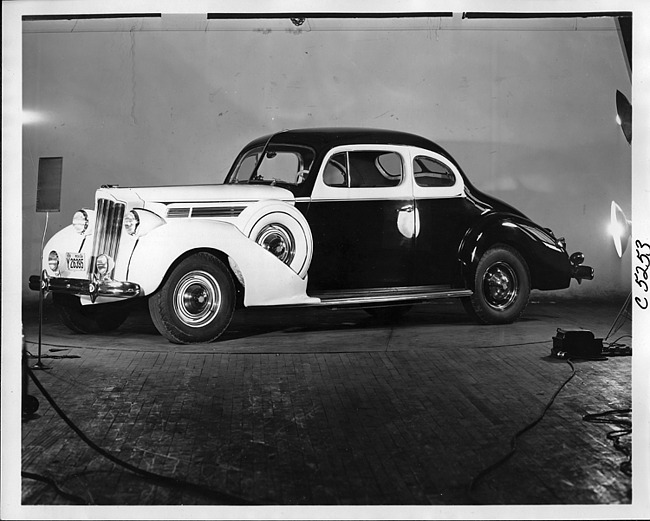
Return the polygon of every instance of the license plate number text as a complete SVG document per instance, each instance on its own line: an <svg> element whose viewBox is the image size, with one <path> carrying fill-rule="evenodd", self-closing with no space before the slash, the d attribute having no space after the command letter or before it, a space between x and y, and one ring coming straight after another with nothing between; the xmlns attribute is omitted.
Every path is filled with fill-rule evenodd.
<svg viewBox="0 0 650 521"><path fill-rule="evenodd" d="M73 271L85 271L85 255L82 253L68 253L66 254L68 270Z"/></svg>

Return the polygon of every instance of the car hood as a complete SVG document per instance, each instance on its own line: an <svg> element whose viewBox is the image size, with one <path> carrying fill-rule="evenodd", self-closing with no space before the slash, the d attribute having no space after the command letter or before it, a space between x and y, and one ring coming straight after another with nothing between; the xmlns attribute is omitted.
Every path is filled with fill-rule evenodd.
<svg viewBox="0 0 650 521"><path fill-rule="evenodd" d="M276 186L262 185L230 184L228 185L198 185L120 188L116 187L104 187L97 191L97 198L108 197L130 202L171 204L172 203L209 203L230 202L245 203L271 199L290 202L294 200L293 194L288 190Z"/></svg>

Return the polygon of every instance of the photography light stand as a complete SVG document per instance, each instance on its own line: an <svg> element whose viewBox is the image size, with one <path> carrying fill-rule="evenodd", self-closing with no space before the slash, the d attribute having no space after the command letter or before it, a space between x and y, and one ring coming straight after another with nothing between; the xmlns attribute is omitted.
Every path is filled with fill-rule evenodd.
<svg viewBox="0 0 650 521"><path fill-rule="evenodd" d="M46 284L46 279L47 275L44 269L41 269L40 273L39 290L39 302L38 335L38 351L37 362L30 368L37 370L47 370L51 368L43 364L41 357L42 355L42 340L43 318L43 310L44 296ZM49 212L46 212L46 218L44 230L41 243L40 265L43 266L43 251L45 238L49 219Z"/></svg>
<svg viewBox="0 0 650 521"><path fill-rule="evenodd" d="M38 164L36 204L36 212L46 212L45 224L40 246L39 303L39 314L38 355L37 362L30 368L34 370L45 370L50 369L42 363L42 341L43 307L44 294L46 287L47 274L43 268L43 252L50 211L60 211L60 199L63 157L41 157ZM25 416L32 416L40 406L37 398L28 393L28 374L30 370L28 365L26 344L23 336L21 369L22 373L22 411Z"/></svg>
<svg viewBox="0 0 650 521"><path fill-rule="evenodd" d="M623 211L615 201L612 200L610 210L610 231L618 257L622 258L626 250L632 235L632 222L628 219ZM632 105L624 94L617 90L616 93L616 122L620 127L629 146L631 146L632 138ZM630 292L618 313L607 335L604 340L606 341L622 327L627 320L632 320L632 311L631 304L632 292Z"/></svg>
<svg viewBox="0 0 650 521"><path fill-rule="evenodd" d="M632 293L630 292L625 302L618 313L609 331L604 340L606 341L614 334L624 325L627 320L632 320L631 305L631 301Z"/></svg>
<svg viewBox="0 0 650 521"><path fill-rule="evenodd" d="M46 212L45 224L42 237L40 251L39 303L38 359L31 369L45 370L50 368L43 364L42 358L43 303L47 286L47 273L43 267L44 257L43 253L49 218L49 212L60 212L61 188L63 157L39 157L36 202L36 212Z"/></svg>

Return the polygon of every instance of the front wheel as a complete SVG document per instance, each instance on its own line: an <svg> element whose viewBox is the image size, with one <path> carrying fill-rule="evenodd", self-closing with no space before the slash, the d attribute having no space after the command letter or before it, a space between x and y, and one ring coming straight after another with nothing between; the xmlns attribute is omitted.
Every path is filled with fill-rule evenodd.
<svg viewBox="0 0 650 521"><path fill-rule="evenodd" d="M171 272L160 290L149 298L149 308L152 319L158 331L172 343L184 344L215 341L226 329L232 318L235 306L235 287L233 279L227 267L216 256L206 253L197 253L181 261Z"/></svg>
<svg viewBox="0 0 650 521"><path fill-rule="evenodd" d="M514 322L523 312L528 303L530 292L530 278L526 262L517 251L507 245L498 245L488 250L482 257L477 266L473 281L473 296L463 299L463 304L467 312L478 322L484 324L502 324Z"/></svg>
<svg viewBox="0 0 650 521"><path fill-rule="evenodd" d="M53 301L55 306L62 321L68 328L74 332L84 334L94 334L112 331L118 328L127 319L130 312L129 302L119 302L103 304L82 305L79 297L67 294L53 293Z"/></svg>

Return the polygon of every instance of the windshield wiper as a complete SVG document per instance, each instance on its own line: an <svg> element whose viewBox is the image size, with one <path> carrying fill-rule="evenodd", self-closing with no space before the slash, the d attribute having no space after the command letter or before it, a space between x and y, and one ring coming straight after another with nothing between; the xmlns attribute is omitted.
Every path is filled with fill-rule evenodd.
<svg viewBox="0 0 650 521"><path fill-rule="evenodd" d="M286 132L291 129L284 129L271 135L266 142L263 148L259 158L250 176L249 180L255 180L258 174L257 173L262 162L265 156L268 146L273 138L281 133Z"/></svg>

